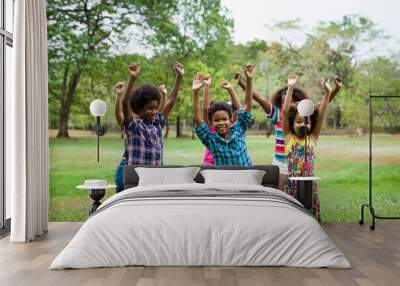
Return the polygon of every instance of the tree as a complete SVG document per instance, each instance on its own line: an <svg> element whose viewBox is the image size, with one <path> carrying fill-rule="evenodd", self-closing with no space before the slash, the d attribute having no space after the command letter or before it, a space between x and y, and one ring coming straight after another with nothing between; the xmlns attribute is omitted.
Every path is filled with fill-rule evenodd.
<svg viewBox="0 0 400 286"><path fill-rule="evenodd" d="M386 37L370 19L356 15L348 15L337 21L321 22L307 36L304 44L295 46L290 40L290 36L276 43L270 44L268 49L259 60L259 64L264 72L264 80L273 90L285 83L285 77L290 73L296 73L300 75L300 83L309 93L314 101L319 101L321 90L317 84L320 77L330 77L338 73L343 78L344 88L341 93L330 105L327 121L333 127L356 124L364 121L358 118L366 118L367 113L349 109L354 108L364 102L362 98L356 98L361 95L354 91L355 74L359 66L366 61L366 56L373 51L377 43L381 43ZM298 20L277 22L272 28L285 34L292 33L300 29ZM350 120L349 114L354 114L359 112L355 120ZM346 98L346 104L340 99Z"/></svg>
<svg viewBox="0 0 400 286"><path fill-rule="evenodd" d="M133 25L143 27L145 22L155 14L161 14L174 8L174 1L156 3L147 1L111 0L97 0L93 1L85 0L80 1L68 0L59 1L49 0L47 4L49 63L49 82L50 100L59 100L59 131L57 137L68 137L68 122L71 109L82 75L90 74L94 77L98 75L98 71L110 53L110 48L115 41L125 38L124 32L127 27Z"/></svg>
<svg viewBox="0 0 400 286"><path fill-rule="evenodd" d="M59 130L58 137L68 137L68 122L72 106L75 101L82 77L93 78L96 85L98 79L104 77L104 73L110 73L110 70L105 70L106 63L111 54L112 45L118 41L127 42L130 35L125 28L133 26L138 27L142 35L140 41L154 51L155 55L169 55L169 58L164 56L162 61L158 61L157 74L168 74L171 66L175 60L184 62L192 57L201 55L203 59L208 57L208 61L216 64L224 61L223 54L230 38L230 29L234 23L226 16L226 12L221 6L220 1L203 0L199 1L177 0L164 1L122 0L85 0L81 1L65 0L61 1L49 0L47 6L49 45L49 83L51 111L54 115L54 102L59 102ZM173 80L159 75L159 79Z"/></svg>
<svg viewBox="0 0 400 286"><path fill-rule="evenodd" d="M185 72L186 84L182 87L181 92L173 111L170 115L170 121L176 120L177 124L177 137L180 137L180 123L181 119L192 118L191 95L191 79L195 72L211 73L216 80L221 80L214 71L222 69L223 71L228 59L231 42L231 34L233 26L233 22L228 15L226 10L221 6L221 1L207 0L192 1L190 0L181 0L177 2L177 8L176 15L172 16L167 19L162 19L158 17L153 18L147 24L153 27L157 27L154 34L151 34L146 37L147 42L154 48L155 54L152 60L159 73L161 70L167 76L170 72L171 67L174 61L179 61L185 65ZM219 81L214 81L214 86L213 91L215 91L215 84ZM172 77L167 77L166 80L171 81Z"/></svg>

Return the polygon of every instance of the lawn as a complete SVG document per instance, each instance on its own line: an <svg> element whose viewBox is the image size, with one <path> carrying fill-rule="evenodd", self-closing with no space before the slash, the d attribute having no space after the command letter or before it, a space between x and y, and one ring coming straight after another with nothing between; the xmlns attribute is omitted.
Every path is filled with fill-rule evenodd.
<svg viewBox="0 0 400 286"><path fill-rule="evenodd" d="M50 139L50 198L49 221L84 221L87 217L87 206L91 201L86 191L74 188L86 179L96 178L103 179L113 182L115 169L121 159L123 151L123 143L117 134L108 134L100 140L100 164L96 160L96 138L92 135L82 135L73 139ZM368 201L368 137L356 138L348 136L321 136L317 146L316 175L321 178L318 184L321 201L321 213L323 221L359 221L360 205ZM374 202L378 215L384 216L391 215L400 215L400 135L375 135L374 140L374 166L373 170L374 178ZM198 140L169 138L165 140L164 164L199 164L202 160L204 148ZM254 164L270 164L272 158L273 144L274 137L256 136L248 136L248 147ZM108 197L114 191L108 191Z"/></svg>

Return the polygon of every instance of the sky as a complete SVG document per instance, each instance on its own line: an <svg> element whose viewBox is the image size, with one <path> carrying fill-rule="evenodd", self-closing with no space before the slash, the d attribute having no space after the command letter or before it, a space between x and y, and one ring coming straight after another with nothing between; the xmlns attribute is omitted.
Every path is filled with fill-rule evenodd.
<svg viewBox="0 0 400 286"><path fill-rule="evenodd" d="M222 0L222 5L228 9L235 22L234 34L233 38L236 43L244 43L251 40L258 39L262 39L267 40L276 39L277 35L271 35L271 31L266 27L266 24L272 24L275 19L277 21L295 19L300 18L301 26L304 26L303 32L295 37L300 44L304 37L304 31L311 30L320 21L335 21L340 19L345 15L356 14L368 17L376 23L387 35L391 36L387 48L394 51L400 51L400 0L331 0L327 1L319 0L304 0L300 1L292 0Z"/></svg>
<svg viewBox="0 0 400 286"><path fill-rule="evenodd" d="M245 43L254 39L265 40L287 40L287 35L283 36L272 32L266 25L271 25L275 21L300 19L300 25L304 28L296 34L289 34L293 37L295 44L301 45L304 41L307 32L311 31L320 21L326 22L339 20L345 15L355 14L367 17L377 24L378 28L384 31L385 35L392 37L384 43L377 44L378 48L374 50L370 56L383 55L400 52L400 0L304 0L300 1L296 0L221 0L222 4L229 12L230 16L234 21L233 39L235 43ZM116 47L116 51L127 53L132 52L132 43ZM136 52L150 56L152 51L140 45L134 45Z"/></svg>

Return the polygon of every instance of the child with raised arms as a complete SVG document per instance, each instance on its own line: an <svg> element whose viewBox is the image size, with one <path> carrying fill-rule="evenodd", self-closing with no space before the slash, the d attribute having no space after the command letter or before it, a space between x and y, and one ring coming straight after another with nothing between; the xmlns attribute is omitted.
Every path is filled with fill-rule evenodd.
<svg viewBox="0 0 400 286"><path fill-rule="evenodd" d="M199 91L204 84L199 74L195 74L192 87L193 93L193 108L196 126L194 130L201 141L211 152L217 166L226 165L232 165L251 166L252 164L247 148L245 140L245 136L246 130L253 124L253 118L251 114L252 102L252 89L253 67L250 63L245 66L246 82L247 86L245 95L244 108L238 112L237 120L233 125L232 111L229 105L224 102L216 102L210 106L207 115L212 127L215 129L216 133L211 132L209 127L203 119L201 115L200 108Z"/></svg>

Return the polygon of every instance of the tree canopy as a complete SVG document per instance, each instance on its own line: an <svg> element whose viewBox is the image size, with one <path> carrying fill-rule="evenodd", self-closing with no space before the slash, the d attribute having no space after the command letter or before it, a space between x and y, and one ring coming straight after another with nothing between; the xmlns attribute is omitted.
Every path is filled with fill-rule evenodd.
<svg viewBox="0 0 400 286"><path fill-rule="evenodd" d="M80 1L64 0L60 1L50 0L47 2L49 61L49 122L51 127L59 129L58 137L68 137L68 128L87 128L93 120L88 109L91 99L100 98L107 102L110 110L114 107L114 83L128 80L127 67L130 62L140 61L143 67L136 84L151 83L155 85L166 84L170 91L174 82L173 63L179 61L185 65L185 78L178 101L170 116L171 122L177 118L192 120L193 115L191 105L191 81L195 72L212 75L212 99L228 100L228 94L219 87L219 82L224 79L231 81L234 71L241 71L245 63L254 63L256 70L254 87L266 97L285 84L288 73L297 73L300 77L300 83L312 96L313 100L318 101L322 93L317 83L322 76L328 78L338 74L343 78L344 87L331 105L328 116L328 125L333 128L345 128L353 130L367 126L367 108L368 88L370 83L384 95L398 95L400 90L399 55L393 55L370 57L371 53L386 37L369 18L356 15L348 15L337 21L321 22L307 35L303 45L294 45L288 38L275 41L256 40L243 44L234 44L232 38L234 22L220 1L202 0L193 1L185 0L153 1L121 0L86 0ZM300 20L296 19L274 23L269 29L279 32L302 29ZM261 109L255 104L254 114L257 124L264 126L266 119ZM106 122L111 127L117 125L112 112L107 112ZM117 53L113 47L122 43L128 48L129 53ZM139 44L151 52L144 54L137 49ZM243 100L243 92L237 88L237 92ZM400 125L400 122L391 122L388 126Z"/></svg>

